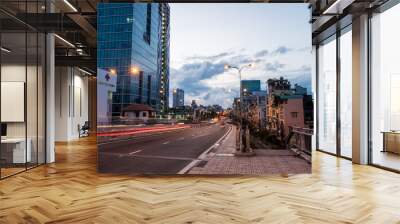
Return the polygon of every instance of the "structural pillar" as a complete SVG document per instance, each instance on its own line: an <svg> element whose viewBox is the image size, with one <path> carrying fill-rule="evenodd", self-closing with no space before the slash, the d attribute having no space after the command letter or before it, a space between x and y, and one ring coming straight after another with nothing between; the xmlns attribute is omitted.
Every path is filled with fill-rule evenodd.
<svg viewBox="0 0 400 224"><path fill-rule="evenodd" d="M352 102L352 162L359 164L367 164L368 162L368 109L368 76L369 72L368 41L368 14L365 14L353 19L352 30L352 93L353 97Z"/></svg>
<svg viewBox="0 0 400 224"><path fill-rule="evenodd" d="M55 132L55 51L55 47L54 34L47 34L46 37L46 163L50 163L55 162L55 146L54 142Z"/></svg>

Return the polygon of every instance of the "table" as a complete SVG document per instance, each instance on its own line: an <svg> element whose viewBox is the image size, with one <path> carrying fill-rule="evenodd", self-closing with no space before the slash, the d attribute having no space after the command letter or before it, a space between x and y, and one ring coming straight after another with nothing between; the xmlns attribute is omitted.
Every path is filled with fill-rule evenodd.
<svg viewBox="0 0 400 224"><path fill-rule="evenodd" d="M20 164L21 163L31 162L31 139L19 138L7 138L5 139L1 139L1 157L8 163ZM27 145L27 147L24 146ZM27 142L28 144L25 143Z"/></svg>
<svg viewBox="0 0 400 224"><path fill-rule="evenodd" d="M389 152L393 153L400 154L400 131L385 131L380 133L383 133L383 151L381 152Z"/></svg>

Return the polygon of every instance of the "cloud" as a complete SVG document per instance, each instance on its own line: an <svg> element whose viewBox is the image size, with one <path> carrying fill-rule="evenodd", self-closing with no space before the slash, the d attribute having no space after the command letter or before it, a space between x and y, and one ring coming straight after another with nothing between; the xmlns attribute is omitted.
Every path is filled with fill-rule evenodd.
<svg viewBox="0 0 400 224"><path fill-rule="evenodd" d="M273 62L275 63L271 63L269 62L265 64L265 70L269 72L278 72L276 71L280 70L285 67L285 64L280 63L277 61Z"/></svg>
<svg viewBox="0 0 400 224"><path fill-rule="evenodd" d="M289 53L291 51L293 51L294 50L285 46L279 46L279 47L271 51L267 49L266 49L259 51L254 54L254 57L258 58L262 57L271 56L281 55Z"/></svg>
<svg viewBox="0 0 400 224"><path fill-rule="evenodd" d="M269 53L269 51L267 50L263 50L261 51L260 51L254 54L256 55L253 56L258 57L263 57L268 55Z"/></svg>
<svg viewBox="0 0 400 224"><path fill-rule="evenodd" d="M292 49L285 46L281 46L279 47L273 51L272 51L271 55L272 53L272 55L285 54L289 52L293 50Z"/></svg>
<svg viewBox="0 0 400 224"><path fill-rule="evenodd" d="M223 52L218 54L207 56L196 55L194 56L188 57L185 59L190 60L202 60L213 61L218 60L223 58L234 54L234 52Z"/></svg>
<svg viewBox="0 0 400 224"><path fill-rule="evenodd" d="M200 81L203 80L209 79L216 75L220 74L224 72L224 63L213 63L206 61L203 62L189 63L184 65L178 69L171 69L170 73L173 78L171 81L171 89L176 87L184 89L185 93L192 94L199 94L208 91L209 88Z"/></svg>
<svg viewBox="0 0 400 224"><path fill-rule="evenodd" d="M237 66L242 66L249 63L254 63L257 65L251 69L246 69L246 77L250 79L259 79L264 86L266 80L270 78L278 78L282 76L290 81L293 85L298 84L307 88L310 93L311 89L311 67L307 63L307 58L302 54L296 53L302 51L306 52L309 48L298 48L294 49L284 46L280 46L274 49L266 49L253 53L249 53L245 50L235 51L226 51L208 56L195 56L186 58L185 63L177 69L171 68L170 73L170 89L177 88L182 88L185 92L185 103L187 104L194 100L201 104L206 105L218 104L224 107L231 107L234 97L238 97L239 80L238 82L237 72L229 70L225 71L223 66L227 63ZM276 56L288 55L283 63L282 58ZM273 62L267 57L274 57ZM172 102L172 93L170 98Z"/></svg>
<svg viewBox="0 0 400 224"><path fill-rule="evenodd" d="M237 55L230 57L226 60L223 61L232 65L239 65L246 64L254 62L254 59L251 57L247 55L242 54L238 54L240 55Z"/></svg>
<svg viewBox="0 0 400 224"><path fill-rule="evenodd" d="M190 102L195 99L198 104L209 105L217 104L222 106L226 108L232 106L233 98L239 95L238 94L238 93L225 88L210 88L205 92L203 92L199 94L194 94L190 92L187 95L185 91L185 98L186 102Z"/></svg>

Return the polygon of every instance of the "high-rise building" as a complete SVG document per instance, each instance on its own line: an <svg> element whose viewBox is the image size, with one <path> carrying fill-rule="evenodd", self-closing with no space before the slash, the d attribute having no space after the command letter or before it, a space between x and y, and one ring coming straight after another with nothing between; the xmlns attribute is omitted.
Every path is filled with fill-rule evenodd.
<svg viewBox="0 0 400 224"><path fill-rule="evenodd" d="M179 107L183 107L184 105L184 90L177 88L173 90L173 107L175 108Z"/></svg>
<svg viewBox="0 0 400 224"><path fill-rule="evenodd" d="M191 104L191 108L194 109L196 109L198 106L196 102L196 100L192 100Z"/></svg>
<svg viewBox="0 0 400 224"><path fill-rule="evenodd" d="M241 82L243 94L246 95L252 94L252 92L256 91L260 91L261 89L261 84L260 80L242 80Z"/></svg>
<svg viewBox="0 0 400 224"><path fill-rule="evenodd" d="M117 76L117 86L115 91L112 96L112 116L119 116L123 115L123 109L132 104L144 104L149 105L154 108L157 112L164 112L165 108L164 104L168 96L169 56L169 5L162 3L138 3L134 4L115 3L111 4L98 4L98 51L97 58L98 68L111 71Z"/></svg>
<svg viewBox="0 0 400 224"><path fill-rule="evenodd" d="M159 111L161 114L165 114L168 112L169 104L169 58L170 28L169 23L170 25L170 9L168 4L159 4L159 11L161 15L161 26L160 39L161 43L159 46L159 59L160 57L159 63L161 63L159 73L160 79L159 77L159 82L160 104Z"/></svg>

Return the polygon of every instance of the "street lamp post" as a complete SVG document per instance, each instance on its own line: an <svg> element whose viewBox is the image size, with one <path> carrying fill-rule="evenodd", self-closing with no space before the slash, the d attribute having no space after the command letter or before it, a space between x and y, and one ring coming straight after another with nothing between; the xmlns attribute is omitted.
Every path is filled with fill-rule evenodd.
<svg viewBox="0 0 400 224"><path fill-rule="evenodd" d="M227 64L224 66L225 70L232 69L234 69L238 71L240 83L240 100L239 104L240 108L239 107L240 112L240 116L239 135L239 148L238 152L235 153L235 155L240 156L250 156L254 155L254 153L250 147L249 140L250 140L249 135L249 128L247 124L246 126L246 130L243 130L243 118L244 120L243 111L243 102L244 104L243 97L242 74L242 70L253 66L253 64L248 64L240 67ZM243 143L243 136L245 135L246 144L244 146Z"/></svg>

